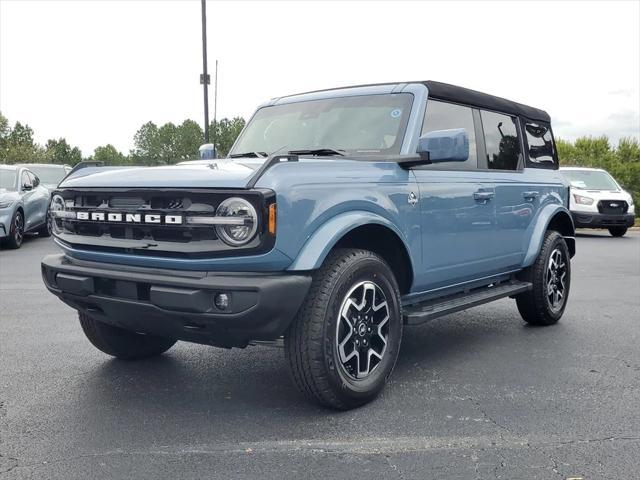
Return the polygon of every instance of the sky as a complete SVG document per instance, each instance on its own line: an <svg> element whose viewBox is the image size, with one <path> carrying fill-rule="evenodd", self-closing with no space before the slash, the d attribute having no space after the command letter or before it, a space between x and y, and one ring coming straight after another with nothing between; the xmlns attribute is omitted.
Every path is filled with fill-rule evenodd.
<svg viewBox="0 0 640 480"><path fill-rule="evenodd" d="M249 116L260 103L273 97L312 90L357 84L414 80L436 80L464 86L542 108L550 113L555 136L571 140L583 135L608 135L614 143L622 136L640 136L640 2L479 2L327 1L323 2L207 1L209 67L219 60L217 117ZM203 124L203 101L199 75L202 70L200 1L0 0L0 110L12 124L17 120L32 126L41 145L48 139L64 137L88 156L97 146L111 143L126 154L133 147L133 135L146 121L180 123L189 117ZM211 91L210 109L213 116L213 95Z"/></svg>

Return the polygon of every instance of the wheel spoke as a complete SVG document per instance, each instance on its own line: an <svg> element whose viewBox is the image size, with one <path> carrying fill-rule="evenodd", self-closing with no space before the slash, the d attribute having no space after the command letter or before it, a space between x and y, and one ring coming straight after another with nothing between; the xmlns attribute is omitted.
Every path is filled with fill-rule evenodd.
<svg viewBox="0 0 640 480"><path fill-rule="evenodd" d="M344 299L337 322L336 340L339 359L345 372L354 379L361 379L366 377L375 370L384 357L388 341L389 306L384 293L378 285L370 281L366 281L358 284L351 289Z"/></svg>

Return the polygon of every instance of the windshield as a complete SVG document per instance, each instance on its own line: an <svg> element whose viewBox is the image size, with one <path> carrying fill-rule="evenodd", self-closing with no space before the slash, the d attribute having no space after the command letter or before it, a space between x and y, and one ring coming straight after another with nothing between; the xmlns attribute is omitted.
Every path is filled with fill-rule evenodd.
<svg viewBox="0 0 640 480"><path fill-rule="evenodd" d="M323 99L263 107L257 111L239 138L230 155L252 152L265 152L270 154L278 151L330 149L359 154L376 153L399 154L410 111L413 97L410 93L398 94L371 95Z"/></svg>
<svg viewBox="0 0 640 480"><path fill-rule="evenodd" d="M39 166L29 165L29 170L36 174L37 177L39 178L41 183L46 184L59 184L62 179L66 176L67 172L65 168L61 166Z"/></svg>
<svg viewBox="0 0 640 480"><path fill-rule="evenodd" d="M11 190L17 190L16 171L11 169L0 168L0 189Z"/></svg>
<svg viewBox="0 0 640 480"><path fill-rule="evenodd" d="M618 191L619 188L614 179L607 173L602 171L580 170L563 170L562 172L570 182L572 187L587 190L601 190Z"/></svg>

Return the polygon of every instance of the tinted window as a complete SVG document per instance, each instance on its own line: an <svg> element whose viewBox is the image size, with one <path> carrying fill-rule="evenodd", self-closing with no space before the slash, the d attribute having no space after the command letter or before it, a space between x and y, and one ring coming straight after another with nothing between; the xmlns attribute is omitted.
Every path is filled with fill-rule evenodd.
<svg viewBox="0 0 640 480"><path fill-rule="evenodd" d="M563 175L570 181L572 187L580 189L591 190L600 190L619 191L619 187L612 177L607 172L595 170L562 170Z"/></svg>
<svg viewBox="0 0 640 480"><path fill-rule="evenodd" d="M68 172L66 167L58 166L29 166L31 172L35 174L40 179L42 183L47 184L53 184L57 185L64 177Z"/></svg>
<svg viewBox="0 0 640 480"><path fill-rule="evenodd" d="M486 147L488 168L492 169L511 170L517 169L521 151L517 131L516 123L514 118L509 116L487 111L481 111L481 116L483 127Z"/></svg>
<svg viewBox="0 0 640 480"><path fill-rule="evenodd" d="M463 168L475 168L477 165L477 154L475 132L472 112L471 108L444 102L437 101L429 99L427 103L425 118L422 130L422 134L440 130L464 128L469 136L469 157L467 161L463 162L449 162L439 165L440 169L446 166L447 169Z"/></svg>
<svg viewBox="0 0 640 480"><path fill-rule="evenodd" d="M529 162L543 166L543 164L553 168L556 164L556 154L550 127L549 125L533 123L528 123L525 123L525 132L528 146L527 150Z"/></svg>
<svg viewBox="0 0 640 480"><path fill-rule="evenodd" d="M25 171L23 171L21 178L22 178L21 183L21 187L27 186L31 186L32 188L33 184L32 181L29 175L29 172Z"/></svg>
<svg viewBox="0 0 640 480"><path fill-rule="evenodd" d="M39 185L40 181L38 177L32 172L28 172L30 178L33 186L35 187Z"/></svg>

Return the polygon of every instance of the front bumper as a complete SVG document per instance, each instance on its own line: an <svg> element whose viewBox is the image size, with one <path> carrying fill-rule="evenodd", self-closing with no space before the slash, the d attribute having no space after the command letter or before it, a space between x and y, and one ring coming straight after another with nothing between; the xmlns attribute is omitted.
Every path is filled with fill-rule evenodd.
<svg viewBox="0 0 640 480"><path fill-rule="evenodd" d="M611 215L596 213L571 211L575 227L578 228L599 228L622 227L629 227L634 225L635 215L630 213L625 214Z"/></svg>
<svg viewBox="0 0 640 480"><path fill-rule="evenodd" d="M0 209L0 238L7 237L9 235L12 222L13 218L13 211L10 207L5 209Z"/></svg>
<svg viewBox="0 0 640 480"><path fill-rule="evenodd" d="M42 276L47 288L64 302L95 319L124 329L193 342L224 347L243 347L253 340L274 340L281 336L294 318L306 295L311 282L311 276L303 274L281 274L201 272L153 269L80 261L61 254L46 256L42 262ZM230 307L223 311L214 306L214 296L219 293L226 293L230 299Z"/></svg>

